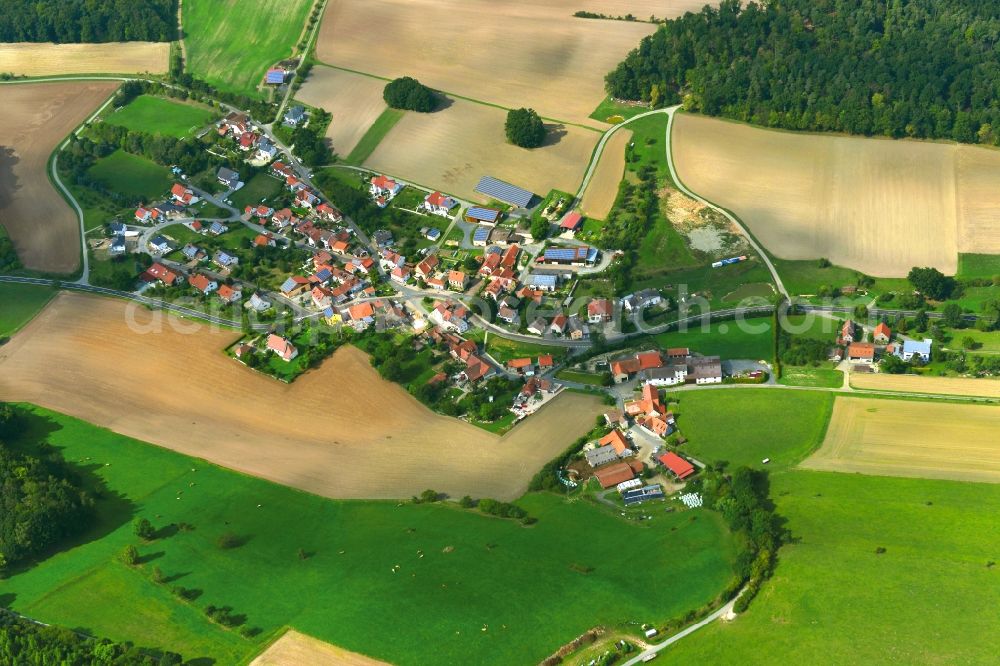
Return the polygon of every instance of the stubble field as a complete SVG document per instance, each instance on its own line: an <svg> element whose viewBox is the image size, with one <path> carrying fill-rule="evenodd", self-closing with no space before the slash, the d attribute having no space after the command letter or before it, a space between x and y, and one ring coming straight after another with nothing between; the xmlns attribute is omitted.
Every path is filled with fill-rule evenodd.
<svg viewBox="0 0 1000 666"><path fill-rule="evenodd" d="M319 66L313 68L306 82L295 97L307 104L325 109L333 115L326 134L335 153L344 157L348 155L372 124L387 107L381 94L387 82L379 79L332 68Z"/></svg>
<svg viewBox="0 0 1000 666"><path fill-rule="evenodd" d="M625 150L632 137L632 132L624 128L615 132L605 145L603 152L589 184L581 199L580 206L581 211L590 218L605 219L612 209L625 168Z"/></svg>
<svg viewBox="0 0 1000 666"><path fill-rule="evenodd" d="M293 630L289 630L250 663L250 666L298 666L304 664L310 664L332 666L390 666L386 663L364 655L348 651Z"/></svg>
<svg viewBox="0 0 1000 666"><path fill-rule="evenodd" d="M672 139L673 155L680 179L693 191L737 213L769 250L781 259L809 259L822 257L880 278L904 276L912 266L933 266L951 275L957 270L958 252L1000 252L1000 199L993 184L1000 173L1000 152L970 146L771 131L685 113L676 115Z"/></svg>
<svg viewBox="0 0 1000 666"><path fill-rule="evenodd" d="M553 189L575 192L579 186L593 149L600 135L596 132L577 127L547 124L550 130L546 144L537 149L527 150L507 143L504 132L505 112L497 108L458 99L449 101L448 107L433 113L407 113L384 138L365 163L366 167L473 200L484 200L473 191L481 176L490 174L543 196Z"/></svg>
<svg viewBox="0 0 1000 666"><path fill-rule="evenodd" d="M591 427L602 406L597 398L566 393L502 438L471 425L429 411L397 385L381 380L361 351L345 346L316 370L287 385L251 371L225 356L221 350L235 339L233 333L147 311L122 302L63 293L0 351L0 400L28 400L135 437L242 472L332 498L407 498L429 487L456 497L468 494L511 500L523 493L533 473ZM152 332L138 334L126 322L128 317Z"/></svg>
<svg viewBox="0 0 1000 666"><path fill-rule="evenodd" d="M868 474L1000 483L1000 407L992 406L840 397L836 399L826 436L820 449L801 464L808 469Z"/></svg>
<svg viewBox="0 0 1000 666"><path fill-rule="evenodd" d="M79 226L76 215L50 182L47 171L49 157L58 144L117 88L118 82L10 84L3 87L4 122L0 124L0 221L5 227L25 267L35 270L58 273L71 273L79 267L80 256Z"/></svg>
<svg viewBox="0 0 1000 666"><path fill-rule="evenodd" d="M851 373L850 384L856 388L904 392L1000 398L1000 381L986 378L980 379L970 378L921 376L917 375L895 375L883 373Z"/></svg>
<svg viewBox="0 0 1000 666"><path fill-rule="evenodd" d="M119 42L115 43L73 44L35 43L0 43L0 71L29 76L40 76L82 74L123 74L138 73L161 74L167 72L170 46L168 42Z"/></svg>
<svg viewBox="0 0 1000 666"><path fill-rule="evenodd" d="M507 107L532 107L545 117L597 126L607 126L587 117L605 97L603 77L645 36L652 33L656 25L641 22L609 21L574 18L572 13L583 9L619 16L630 12L641 18L677 16L688 10L698 11L705 3L700 0L639 3L557 0L527 3L508 0L333 0L327 9L317 45L317 57L323 62L390 78L409 75L436 89ZM377 25L379 48L372 48L371 30Z"/></svg>

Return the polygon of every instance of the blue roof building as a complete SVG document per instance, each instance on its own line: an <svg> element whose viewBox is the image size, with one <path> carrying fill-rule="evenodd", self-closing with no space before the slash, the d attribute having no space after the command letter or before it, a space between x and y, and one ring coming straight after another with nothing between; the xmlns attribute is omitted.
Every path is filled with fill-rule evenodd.
<svg viewBox="0 0 1000 666"><path fill-rule="evenodd" d="M528 278L528 285L535 288L545 289L550 291L556 289L558 282L558 278L556 275L540 274L531 274Z"/></svg>
<svg viewBox="0 0 1000 666"><path fill-rule="evenodd" d="M484 176L473 190L494 199L520 207L527 207L534 197L533 193L496 178L489 176Z"/></svg>
<svg viewBox="0 0 1000 666"><path fill-rule="evenodd" d="M927 362L930 360L932 344L932 339L925 339L921 341L911 340L906 340L896 348L896 355L908 362L916 356L923 362Z"/></svg>
<svg viewBox="0 0 1000 666"><path fill-rule="evenodd" d="M268 84L284 84L286 72L282 69L275 68L267 71L265 82Z"/></svg>
<svg viewBox="0 0 1000 666"><path fill-rule="evenodd" d="M598 252L595 248L591 248L586 246L578 246L576 247L552 247L545 250L543 257L545 263L577 264L590 263L594 263L598 256Z"/></svg>
<svg viewBox="0 0 1000 666"><path fill-rule="evenodd" d="M465 214L465 219L470 222L477 222L489 224L496 224L499 219L501 212L495 209L482 207L470 207Z"/></svg>
<svg viewBox="0 0 1000 666"><path fill-rule="evenodd" d="M488 241L490 233L490 229L488 227L478 226L475 230L473 236L473 240L474 244L480 244L485 245Z"/></svg>

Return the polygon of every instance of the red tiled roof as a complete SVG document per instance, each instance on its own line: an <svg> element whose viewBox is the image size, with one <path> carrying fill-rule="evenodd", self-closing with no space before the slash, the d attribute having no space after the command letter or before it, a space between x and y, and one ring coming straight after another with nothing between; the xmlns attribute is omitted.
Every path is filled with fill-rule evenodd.
<svg viewBox="0 0 1000 666"><path fill-rule="evenodd" d="M619 455L630 448L628 441L620 431L616 429L603 437L598 442L598 446L603 446L610 445L614 447L615 452Z"/></svg>
<svg viewBox="0 0 1000 666"><path fill-rule="evenodd" d="M523 368L528 367L532 365L531 358L519 358L508 361L507 365L511 368Z"/></svg>
<svg viewBox="0 0 1000 666"><path fill-rule="evenodd" d="M659 461L680 479L684 479L694 473L695 469L691 463L676 454L672 452L666 452L658 457Z"/></svg>
<svg viewBox="0 0 1000 666"><path fill-rule="evenodd" d="M875 348L873 343L856 342L849 345L847 354L849 358L874 359Z"/></svg>
<svg viewBox="0 0 1000 666"><path fill-rule="evenodd" d="M599 468L595 472L595 476L603 488L607 488L615 486L618 484L635 478L635 473L631 465L627 463L621 462Z"/></svg>

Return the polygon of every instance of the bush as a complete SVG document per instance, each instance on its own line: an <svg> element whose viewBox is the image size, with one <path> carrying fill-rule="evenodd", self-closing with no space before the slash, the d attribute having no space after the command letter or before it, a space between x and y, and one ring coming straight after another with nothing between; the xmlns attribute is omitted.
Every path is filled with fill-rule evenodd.
<svg viewBox="0 0 1000 666"><path fill-rule="evenodd" d="M145 518L137 518L133 523L133 530L135 535L146 541L154 539L155 531L149 520Z"/></svg>
<svg viewBox="0 0 1000 666"><path fill-rule="evenodd" d="M535 148L541 146L545 139L546 131L540 116L533 109L527 108L511 109L508 113L505 125L505 131L508 141L520 147L527 148Z"/></svg>
<svg viewBox="0 0 1000 666"><path fill-rule="evenodd" d="M401 77L392 81L385 86L383 93L384 100L392 108L422 112L432 112L439 106L437 96L433 90L411 77Z"/></svg>
<svg viewBox="0 0 1000 666"><path fill-rule="evenodd" d="M474 502L470 495L466 495L460 499L459 504L463 508L470 508L474 506Z"/></svg>
<svg viewBox="0 0 1000 666"><path fill-rule="evenodd" d="M119 560L123 563L129 566L135 566L138 562L139 555L135 545L127 545L119 554Z"/></svg>
<svg viewBox="0 0 1000 666"><path fill-rule="evenodd" d="M480 511L486 514L506 518L518 519L523 521L528 518L527 512L519 506L509 503L486 498L479 501L478 507Z"/></svg>

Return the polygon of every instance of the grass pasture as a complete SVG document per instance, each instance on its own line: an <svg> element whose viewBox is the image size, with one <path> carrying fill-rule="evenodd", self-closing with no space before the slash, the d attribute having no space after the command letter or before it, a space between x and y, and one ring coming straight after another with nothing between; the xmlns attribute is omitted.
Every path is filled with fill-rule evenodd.
<svg viewBox="0 0 1000 666"><path fill-rule="evenodd" d="M778 380L780 384L791 386L799 386L825 388L838 388L843 387L844 373L832 367L810 367L782 365L782 377Z"/></svg>
<svg viewBox="0 0 1000 666"><path fill-rule="evenodd" d="M185 0L183 7L184 39L188 60L187 66L193 75L223 90L254 95L268 68L280 60L290 57L300 37L312 4L312 0Z"/></svg>
<svg viewBox="0 0 1000 666"><path fill-rule="evenodd" d="M135 198L137 202L149 202L165 195L174 181L169 170L145 158L121 150L117 150L108 156L98 159L88 172L93 179L106 188Z"/></svg>
<svg viewBox="0 0 1000 666"><path fill-rule="evenodd" d="M681 448L703 462L726 461L734 468L743 465L759 469L781 470L794 465L811 453L822 441L834 397L827 392L782 390L763 388L735 388L706 391L668 392L667 398L678 402L675 412L680 431L689 441ZM760 461L769 457L771 461L766 467Z"/></svg>
<svg viewBox="0 0 1000 666"><path fill-rule="evenodd" d="M296 98L309 105L326 109L332 117L325 134L332 145L333 151L342 157L349 156L377 120L384 116L388 108L381 96L387 81L331 67L316 66L311 71L303 86L296 94ZM375 142L363 157L368 156L378 142ZM402 112L396 111L401 118Z"/></svg>
<svg viewBox="0 0 1000 666"><path fill-rule="evenodd" d="M55 148L116 89L118 81L21 84L3 86L4 123L0 123L0 222L4 225L23 265L30 270L67 274L78 270L80 262L80 236L77 216L53 185L48 175L49 159Z"/></svg>
<svg viewBox="0 0 1000 666"><path fill-rule="evenodd" d="M484 200L474 189L481 176L489 174L530 190L541 196L554 189L576 192L600 134L578 127L549 124L549 135L543 147L528 150L507 143L504 131L506 112L497 108L458 99L451 101L447 107L432 113L406 113L385 136L364 163L366 167L472 200Z"/></svg>
<svg viewBox="0 0 1000 666"><path fill-rule="evenodd" d="M570 502L550 494L525 496L518 503L539 521L531 528L449 505L332 501L238 474L104 430L75 419L33 407L25 435L41 435L106 485L105 499L98 503L100 523L74 546L4 581L4 593L14 611L113 638L176 650L191 658L207 658L221 664L244 663L289 626L318 639L395 664L491 664L536 663L561 645L596 624L614 625L639 618L655 621L681 614L714 598L730 579L733 545L718 515L702 511L657 515L655 522L637 526L590 502ZM142 566L129 569L115 557L125 545L136 542L130 522L134 515L148 517L161 532L157 540L139 546ZM669 596L634 582L634 570L617 565L622 542L645 552L643 569L657 579L672 581ZM201 611L209 604L230 606L261 633L249 640L208 621ZM184 603L168 591L175 585L197 591L197 598ZM239 545L225 550L216 545L220 534L233 533ZM155 565L170 581L158 586L149 578ZM604 535L602 539L579 539L582 527ZM582 595L590 603L568 604Z"/></svg>
<svg viewBox="0 0 1000 666"><path fill-rule="evenodd" d="M283 182L267 173L262 172L255 175L239 190L233 193L230 197L233 206L242 211L246 206L259 204L262 199L269 199L279 193L283 188Z"/></svg>
<svg viewBox="0 0 1000 666"><path fill-rule="evenodd" d="M109 124L121 126L131 130L140 131L179 138L183 138L210 122L215 116L214 112L194 105L148 95L141 95L126 106L116 112L106 115L103 120Z"/></svg>
<svg viewBox="0 0 1000 666"><path fill-rule="evenodd" d="M0 43L0 71L29 76L45 76L87 74L130 74L137 73L160 74L167 73L170 45L166 42L119 42L112 43L55 44L51 43Z"/></svg>
<svg viewBox="0 0 1000 666"><path fill-rule="evenodd" d="M714 322L705 325L695 324L690 325L687 330L663 333L652 336L658 346L662 348L675 347L688 347L694 351L704 355L718 355L725 359L769 359L773 353L771 321L769 317L756 317L738 321L728 321Z"/></svg>
<svg viewBox="0 0 1000 666"><path fill-rule="evenodd" d="M772 477L771 495L795 542L780 549L777 568L747 612L731 623L715 622L667 649L655 661L670 664L708 664L768 666L779 663L830 666L842 664L990 664L1000 649L994 614L985 610L1000 606L1000 587L996 585L997 568L986 566L1000 553L1000 535L994 525L1000 506L1000 486L919 479L887 478L797 470Z"/></svg>
<svg viewBox="0 0 1000 666"><path fill-rule="evenodd" d="M996 254L980 254L964 253L959 255L959 265L957 275L962 278L991 278L1000 274L1000 253Z"/></svg>
<svg viewBox="0 0 1000 666"><path fill-rule="evenodd" d="M873 475L902 476L1000 483L1000 407L980 405L839 397L835 402L830 424L821 448L802 465L807 468L828 471L851 472Z"/></svg>
<svg viewBox="0 0 1000 666"><path fill-rule="evenodd" d="M692 190L739 215L757 238L773 253L784 259L829 259L832 263L883 277L903 277L912 266L935 266L947 274L956 273L959 251L1000 252L1000 233L995 222L998 203L992 183L1000 166L1000 152L971 146L772 131L684 113L676 115L672 139L674 160L681 180Z"/></svg>
<svg viewBox="0 0 1000 666"><path fill-rule="evenodd" d="M35 316L53 297L55 290L50 287L2 282L0 286L0 340L7 338L15 333Z"/></svg>

